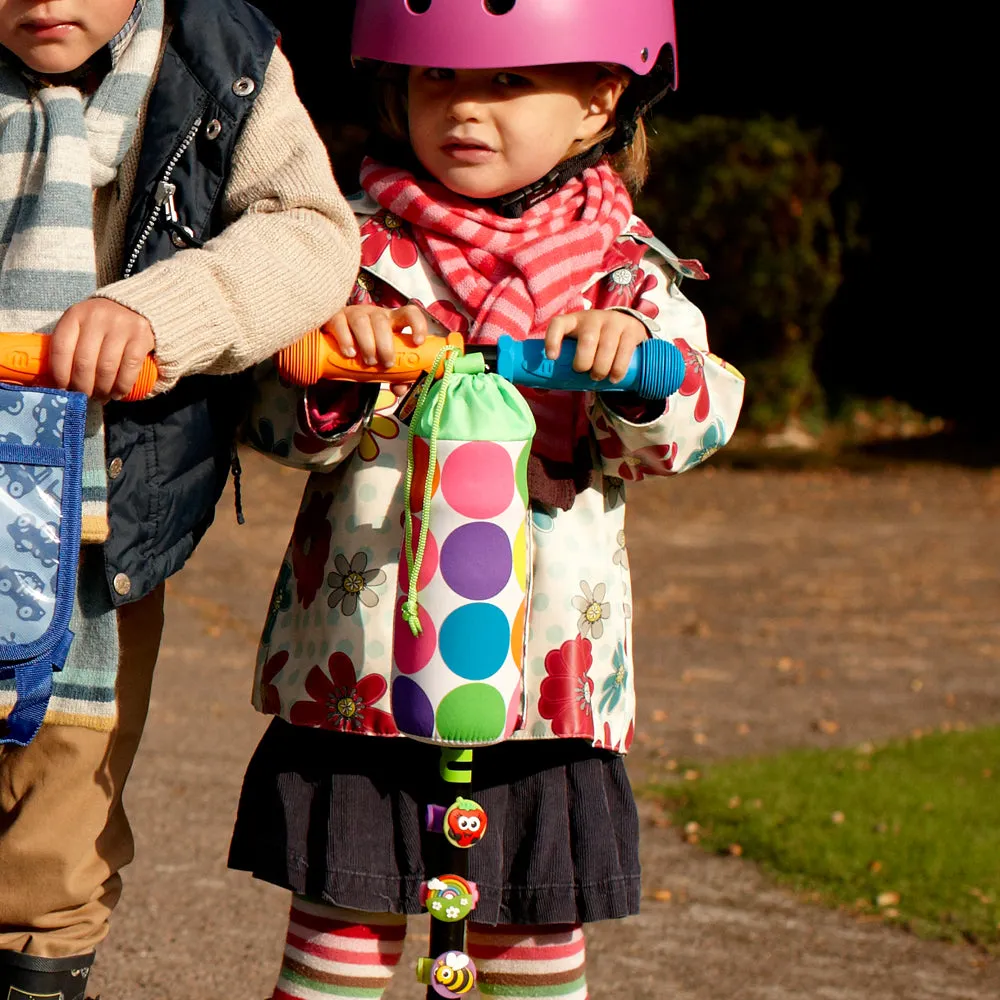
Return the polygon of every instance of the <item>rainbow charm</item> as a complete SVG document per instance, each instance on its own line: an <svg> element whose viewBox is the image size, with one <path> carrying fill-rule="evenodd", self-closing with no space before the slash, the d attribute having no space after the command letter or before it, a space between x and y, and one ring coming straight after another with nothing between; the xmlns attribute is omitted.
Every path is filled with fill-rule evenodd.
<svg viewBox="0 0 1000 1000"><path fill-rule="evenodd" d="M421 902L433 918L448 923L456 923L466 918L475 907L478 900L478 891L474 883L457 875L443 875L425 883L421 891Z"/></svg>

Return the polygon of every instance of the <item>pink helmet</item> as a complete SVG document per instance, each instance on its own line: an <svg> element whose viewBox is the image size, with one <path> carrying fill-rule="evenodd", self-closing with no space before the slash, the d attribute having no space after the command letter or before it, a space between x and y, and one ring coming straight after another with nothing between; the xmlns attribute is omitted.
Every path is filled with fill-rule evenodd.
<svg viewBox="0 0 1000 1000"><path fill-rule="evenodd" d="M623 65L639 76L647 76L656 66L667 87L676 87L675 40L673 0L357 0L352 46L353 57L390 63L468 69L572 63L605 63Z"/></svg>

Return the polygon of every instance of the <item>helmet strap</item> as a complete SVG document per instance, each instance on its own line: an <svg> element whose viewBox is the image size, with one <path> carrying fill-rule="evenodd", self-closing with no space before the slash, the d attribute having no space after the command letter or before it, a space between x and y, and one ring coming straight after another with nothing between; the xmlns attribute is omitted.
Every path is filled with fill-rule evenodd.
<svg viewBox="0 0 1000 1000"><path fill-rule="evenodd" d="M564 186L569 181L587 169L596 165L606 153L604 144L600 143L561 162L540 179L517 190L493 199L486 199L482 202L500 215L508 218L520 218L528 209L544 200Z"/></svg>

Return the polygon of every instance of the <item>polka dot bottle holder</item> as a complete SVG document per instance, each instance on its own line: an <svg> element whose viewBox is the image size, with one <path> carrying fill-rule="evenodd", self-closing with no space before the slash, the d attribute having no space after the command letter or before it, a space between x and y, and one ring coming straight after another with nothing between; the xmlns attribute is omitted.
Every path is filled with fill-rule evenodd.
<svg viewBox="0 0 1000 1000"><path fill-rule="evenodd" d="M521 393L500 376L484 373L480 354L456 358L446 349L445 373L439 380L425 383L411 424L407 481L407 529L401 562L395 624L391 708L397 727L405 734L427 742L467 746L492 744L508 738L523 719L523 666L530 563L527 523L527 465L535 424Z"/></svg>

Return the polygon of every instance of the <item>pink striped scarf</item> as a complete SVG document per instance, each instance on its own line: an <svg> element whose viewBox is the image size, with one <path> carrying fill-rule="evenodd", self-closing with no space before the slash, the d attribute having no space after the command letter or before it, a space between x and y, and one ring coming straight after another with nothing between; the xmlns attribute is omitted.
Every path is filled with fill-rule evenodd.
<svg viewBox="0 0 1000 1000"><path fill-rule="evenodd" d="M427 261L443 279L473 319L468 339L473 343L495 343L502 333L519 339L544 337L549 322L557 315L584 309L583 293L632 216L632 202L621 179L604 161L573 179L548 198L528 209L519 219L507 218L453 193L438 182L417 180L411 172L366 159L361 167L361 186L385 209L410 224L411 235ZM544 474L550 481L573 482L579 490L590 475L589 449L583 447L588 431L584 398L578 393L525 391L538 425L532 453L551 463ZM562 489L560 506L566 506L566 491Z"/></svg>

